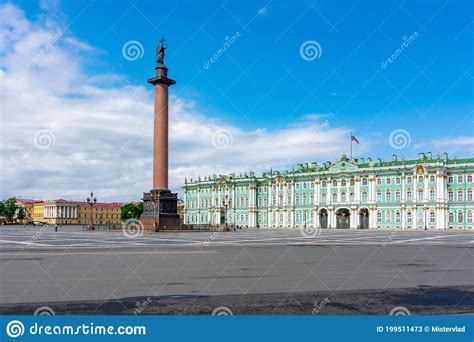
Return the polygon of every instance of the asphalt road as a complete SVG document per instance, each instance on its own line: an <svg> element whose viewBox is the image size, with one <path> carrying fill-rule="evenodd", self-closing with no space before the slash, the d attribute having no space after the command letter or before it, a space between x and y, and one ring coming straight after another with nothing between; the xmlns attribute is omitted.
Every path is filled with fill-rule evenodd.
<svg viewBox="0 0 474 342"><path fill-rule="evenodd" d="M245 230L236 232L154 233L131 238L119 232L85 232L76 227L65 227L56 233L50 228L8 227L0 229L0 312L32 314L35 308L45 305L55 309L56 313L89 314L98 313L113 314L132 313L142 305L141 314L207 314L214 307L230 303L238 313L277 314L311 314L318 307L317 314L388 314L387 310L396 306L410 307L417 313L474 313L472 288L474 283L473 258L474 236L473 232L417 231L356 231L326 230L314 234L297 230Z"/></svg>

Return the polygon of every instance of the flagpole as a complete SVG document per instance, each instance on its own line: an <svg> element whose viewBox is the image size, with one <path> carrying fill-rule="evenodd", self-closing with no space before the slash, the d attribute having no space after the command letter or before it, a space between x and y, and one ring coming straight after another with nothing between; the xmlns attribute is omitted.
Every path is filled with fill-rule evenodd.
<svg viewBox="0 0 474 342"><path fill-rule="evenodd" d="M352 159L352 132L350 132L350 159Z"/></svg>

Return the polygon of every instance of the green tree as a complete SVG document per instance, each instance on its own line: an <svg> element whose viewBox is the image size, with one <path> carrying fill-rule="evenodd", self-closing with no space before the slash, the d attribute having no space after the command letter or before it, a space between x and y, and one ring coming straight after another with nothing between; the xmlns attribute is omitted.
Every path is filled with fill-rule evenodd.
<svg viewBox="0 0 474 342"><path fill-rule="evenodd" d="M24 208L20 206L18 209L17 215L17 219L21 221L25 219L25 217L26 217Z"/></svg>
<svg viewBox="0 0 474 342"><path fill-rule="evenodd" d="M139 218L143 211L143 202L141 202L137 205L133 203L131 203L125 204L125 205L121 207L121 218L122 220L126 220L132 218Z"/></svg>
<svg viewBox="0 0 474 342"><path fill-rule="evenodd" d="M18 206L16 204L16 199L13 197L3 201L3 205L4 207L3 212L3 216L6 218L7 222L11 222L15 216Z"/></svg>

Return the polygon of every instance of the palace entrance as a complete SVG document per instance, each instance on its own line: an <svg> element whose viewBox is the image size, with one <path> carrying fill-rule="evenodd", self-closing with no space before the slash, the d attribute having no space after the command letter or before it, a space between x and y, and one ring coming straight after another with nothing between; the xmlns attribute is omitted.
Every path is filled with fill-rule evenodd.
<svg viewBox="0 0 474 342"><path fill-rule="evenodd" d="M319 220L320 228L327 228L328 226L328 211L325 209L321 209L319 213Z"/></svg>
<svg viewBox="0 0 474 342"><path fill-rule="evenodd" d="M369 210L366 208L361 208L359 211L359 228L362 229L368 229L369 227Z"/></svg>
<svg viewBox="0 0 474 342"><path fill-rule="evenodd" d="M341 229L346 229L350 228L350 211L346 208L341 208L336 211L336 228Z"/></svg>

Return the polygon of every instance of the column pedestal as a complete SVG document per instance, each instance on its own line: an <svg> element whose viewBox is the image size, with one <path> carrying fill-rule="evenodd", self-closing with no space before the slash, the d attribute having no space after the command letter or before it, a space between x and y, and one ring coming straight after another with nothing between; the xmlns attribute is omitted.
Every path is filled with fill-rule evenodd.
<svg viewBox="0 0 474 342"><path fill-rule="evenodd" d="M153 189L143 195L144 209L140 219L146 231L174 230L178 230L182 229L179 216L177 213L177 203L178 199L176 194L167 189Z"/></svg>

